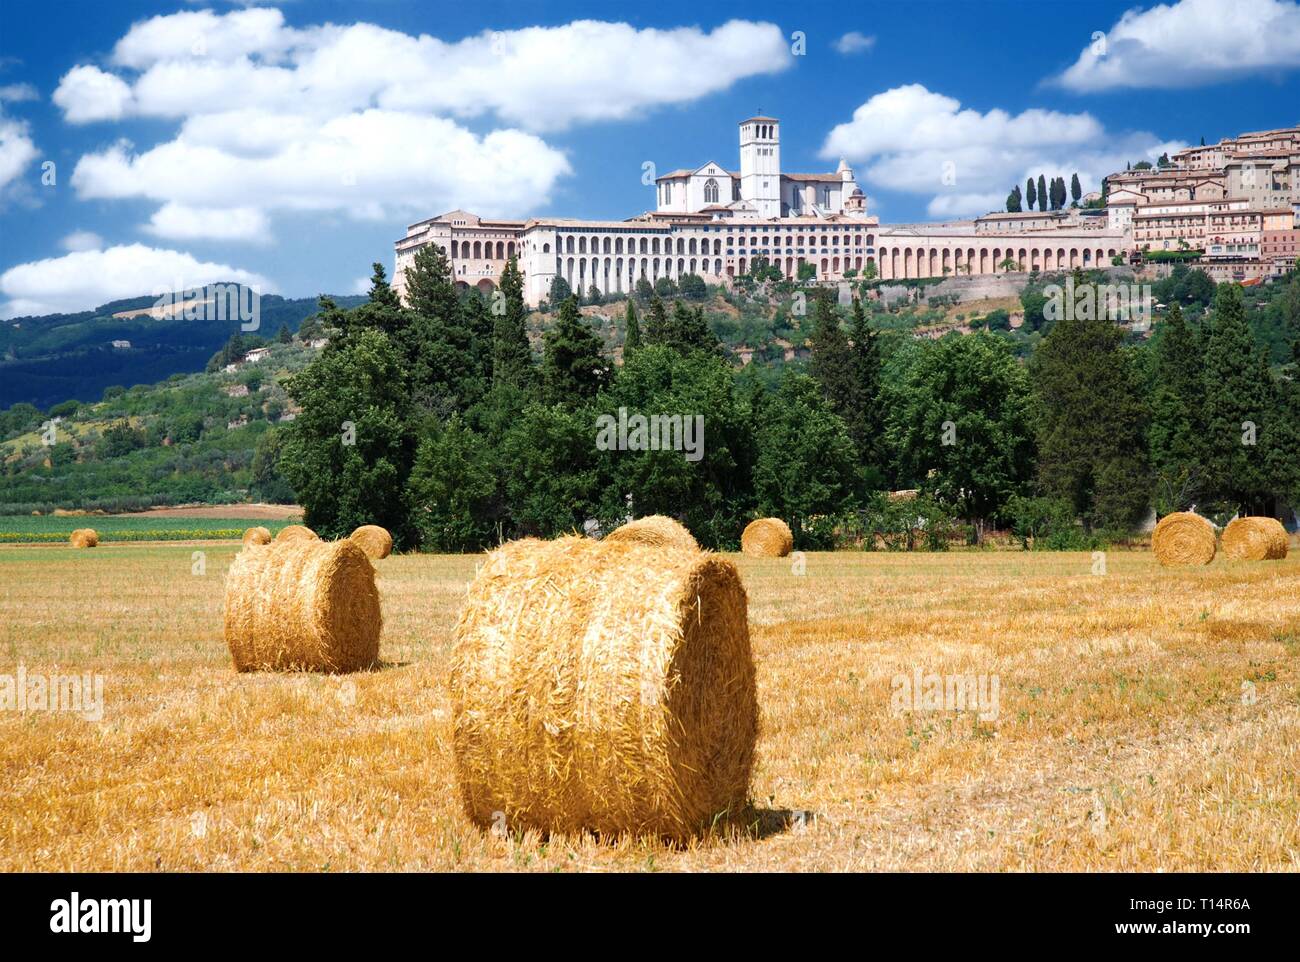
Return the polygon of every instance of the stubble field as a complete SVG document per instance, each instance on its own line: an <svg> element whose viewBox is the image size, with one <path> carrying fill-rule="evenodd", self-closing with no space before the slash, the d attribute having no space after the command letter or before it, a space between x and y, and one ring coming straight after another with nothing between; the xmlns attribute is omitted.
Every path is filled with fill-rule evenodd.
<svg viewBox="0 0 1300 962"><path fill-rule="evenodd" d="M1146 552L1109 552L1101 575L1093 555L1068 553L808 554L803 576L785 560L736 559L748 590L762 720L751 831L675 849L654 840L485 834L460 814L452 760L447 661L459 602L479 560L472 556L395 556L376 564L385 617L381 669L351 676L235 674L222 641L222 584L236 545L107 544L95 549L1 547L0 676L97 673L104 678L104 718L92 722L67 712L0 710L0 870L1284 870L1300 868L1300 556L1269 563L1216 562L1202 569L1162 570ZM922 675L997 677L997 718L946 709L899 710L896 677Z"/></svg>

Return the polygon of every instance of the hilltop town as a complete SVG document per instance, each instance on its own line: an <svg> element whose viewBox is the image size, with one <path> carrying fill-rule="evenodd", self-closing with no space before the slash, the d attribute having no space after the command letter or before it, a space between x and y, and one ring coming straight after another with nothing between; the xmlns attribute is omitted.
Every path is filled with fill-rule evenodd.
<svg viewBox="0 0 1300 962"><path fill-rule="evenodd" d="M884 224L871 214L852 168L842 159L834 172L803 174L782 171L779 120L752 116L739 124L739 170L732 170L715 161L656 177L657 209L624 220L592 221L547 217L514 220L485 218L460 209L415 223L395 245L395 285L402 293L405 271L421 248L433 243L447 251L458 288L494 291L509 260L516 257L530 307L545 301L558 277L569 290L606 296L631 293L642 278L650 284L696 276L708 284L729 285L761 264L790 279L833 281L873 278L894 280L1060 271L1177 260L1197 265L1216 281L1253 282L1285 273L1300 254L1300 126L1246 134L1143 162L1104 178L1101 192L1081 197L1070 207L1040 197L1040 209L997 211L973 219L938 223Z"/></svg>

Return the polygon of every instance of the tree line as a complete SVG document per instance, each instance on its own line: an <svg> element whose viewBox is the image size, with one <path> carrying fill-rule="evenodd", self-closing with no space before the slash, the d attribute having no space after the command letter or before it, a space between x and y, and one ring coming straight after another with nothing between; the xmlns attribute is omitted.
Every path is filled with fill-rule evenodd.
<svg viewBox="0 0 1300 962"><path fill-rule="evenodd" d="M1004 527L1060 547L1126 535L1155 510L1272 511L1281 500L1300 501L1300 386L1272 372L1248 325L1239 286L1221 284L1199 326L1190 325L1176 305L1148 343L1132 344L1123 327L1105 316L1056 320L1026 362L1003 337L983 331L931 340L881 328L862 300L843 309L827 291L812 296L811 358L806 370L790 365L773 385L750 366L730 366L700 306L651 294L641 313L632 299L624 305L622 365L570 295L558 304L537 356L529 340L522 277L512 261L490 303L475 293L457 295L445 253L430 245L407 272L408 303L401 304L376 264L368 303L345 312L324 298L318 320L331 339L319 356L286 384L303 411L283 432L277 466L306 510L306 522L326 536L343 536L360 523L382 523L403 547L465 552L519 536L550 536L654 513L676 516L708 547L734 548L743 525L756 514L785 517L805 548L882 535L901 523L909 543L921 517L932 532L963 531L974 542L990 527ZM597 444L597 420L620 413L703 416L705 454L696 462L674 449L607 450ZM1292 304L1293 353L1300 362L1300 304ZM888 491L917 489L904 508ZM1292 275L1288 296L1300 303L1300 282Z"/></svg>

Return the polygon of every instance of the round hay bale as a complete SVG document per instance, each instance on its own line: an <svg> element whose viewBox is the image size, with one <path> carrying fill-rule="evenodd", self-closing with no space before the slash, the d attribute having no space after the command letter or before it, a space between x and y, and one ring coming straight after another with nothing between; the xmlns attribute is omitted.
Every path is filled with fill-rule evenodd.
<svg viewBox="0 0 1300 962"><path fill-rule="evenodd" d="M318 535L311 529L302 525L290 525L281 529L276 535L274 540L278 542L297 540L306 540L311 541L320 540Z"/></svg>
<svg viewBox="0 0 1300 962"><path fill-rule="evenodd" d="M793 547L793 535L786 522L778 518L765 518L753 521L747 526L742 534L741 545L744 554L756 557L783 557L788 555Z"/></svg>
<svg viewBox="0 0 1300 962"><path fill-rule="evenodd" d="M744 589L734 564L712 554L570 536L546 543L531 539L509 543L488 554L469 590L456 630L451 673L456 771L464 810L481 827L504 816L509 829L643 835L683 841L707 829L720 815L745 810L758 730L758 709Z"/></svg>
<svg viewBox="0 0 1300 962"><path fill-rule="evenodd" d="M1184 565L1203 565L1212 562L1216 552L1215 528L1208 520L1192 512L1177 512L1164 516L1156 526L1152 535L1152 549L1161 566Z"/></svg>
<svg viewBox="0 0 1300 962"><path fill-rule="evenodd" d="M1286 558L1288 551L1288 535L1280 521L1270 517L1247 516L1235 519L1227 525L1222 537L1222 547L1225 555L1232 560L1278 560Z"/></svg>
<svg viewBox="0 0 1300 962"><path fill-rule="evenodd" d="M369 559L376 560L385 558L390 555L392 548L392 538L390 534L385 528L375 525L363 525L355 530L348 538L362 547Z"/></svg>
<svg viewBox="0 0 1300 962"><path fill-rule="evenodd" d="M97 532L94 529L88 528L74 530L69 537L70 544L74 547L79 548L92 548L97 547L99 540Z"/></svg>
<svg viewBox="0 0 1300 962"><path fill-rule="evenodd" d="M271 532L267 528L260 526L248 528L243 535L242 542L244 546L252 545L262 545L269 544L272 540Z"/></svg>
<svg viewBox="0 0 1300 962"><path fill-rule="evenodd" d="M631 521L612 531L604 540L608 542L632 542L650 546L671 547L692 551L700 550L698 544L686 527L674 519L659 515L652 515Z"/></svg>
<svg viewBox="0 0 1300 962"><path fill-rule="evenodd" d="M302 670L345 672L369 668L377 661L382 618L373 568L361 547L350 541L327 542L302 539L275 542L258 551L241 551L233 561L226 580L224 633L236 670Z"/></svg>

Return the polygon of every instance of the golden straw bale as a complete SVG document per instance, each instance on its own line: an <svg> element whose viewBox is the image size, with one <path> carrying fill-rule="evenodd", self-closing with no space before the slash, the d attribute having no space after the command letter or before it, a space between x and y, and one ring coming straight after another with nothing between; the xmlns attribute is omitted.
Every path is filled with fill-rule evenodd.
<svg viewBox="0 0 1300 962"><path fill-rule="evenodd" d="M758 557L783 557L789 554L793 547L793 535L786 522L778 518L765 518L753 521L743 531L741 541L742 552L748 555Z"/></svg>
<svg viewBox="0 0 1300 962"><path fill-rule="evenodd" d="M226 580L224 632L236 670L309 670L345 672L371 667L377 662L382 618L373 567L361 547L350 541L326 542L302 539L276 542L256 551L241 551L233 561Z"/></svg>
<svg viewBox="0 0 1300 962"><path fill-rule="evenodd" d="M629 541L651 546L667 546L693 551L699 551L699 545L686 527L674 519L659 515L652 515L631 521L614 530L604 539L608 542Z"/></svg>
<svg viewBox="0 0 1300 962"><path fill-rule="evenodd" d="M360 545L370 559L375 560L386 558L390 555L392 548L392 538L390 534L385 528L375 525L363 525L355 530L348 538Z"/></svg>
<svg viewBox="0 0 1300 962"><path fill-rule="evenodd" d="M302 525L290 525L281 529L275 537L275 541L279 542L295 540L310 540L308 541L320 540L318 535L311 529Z"/></svg>
<svg viewBox="0 0 1300 962"><path fill-rule="evenodd" d="M1248 516L1235 519L1229 523L1222 536L1222 545L1225 556L1234 560L1278 560L1286 558L1288 551L1288 535L1281 522L1271 517Z"/></svg>
<svg viewBox="0 0 1300 962"><path fill-rule="evenodd" d="M745 810L758 730L758 709L744 588L734 565L715 554L571 536L548 542L527 539L509 543L488 554L472 584L456 630L451 673L456 771L464 810L477 825L490 826L501 812L509 829L651 836L681 841L701 833L722 816Z"/></svg>
<svg viewBox="0 0 1300 962"><path fill-rule="evenodd" d="M258 526L248 528L243 535L242 542L244 546L251 545L264 545L270 543L272 540L271 532L265 527Z"/></svg>
<svg viewBox="0 0 1300 962"><path fill-rule="evenodd" d="M1192 512L1177 512L1164 516L1156 526L1152 534L1152 549L1161 566L1182 565L1199 565L1210 564L1216 553L1215 529L1208 520Z"/></svg>
<svg viewBox="0 0 1300 962"><path fill-rule="evenodd" d="M94 529L88 528L74 530L69 537L70 544L74 547L81 548L90 548L97 547L99 540L97 532Z"/></svg>

